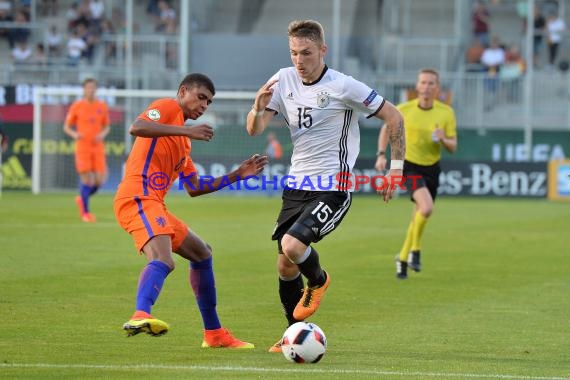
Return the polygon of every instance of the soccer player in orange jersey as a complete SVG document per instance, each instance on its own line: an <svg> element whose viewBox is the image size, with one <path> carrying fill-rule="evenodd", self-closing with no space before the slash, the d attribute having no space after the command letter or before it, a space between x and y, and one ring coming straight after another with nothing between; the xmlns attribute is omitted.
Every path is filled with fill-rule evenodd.
<svg viewBox="0 0 570 380"><path fill-rule="evenodd" d="M134 238L136 249L146 256L148 262L140 275L136 299L136 309L130 320L122 327L130 337L142 332L156 336L166 333L169 328L167 324L151 315L151 308L157 299L167 276L175 267L172 251L190 262L190 282L204 323L204 336L202 347L253 348L252 344L237 339L226 329L221 326L216 310L216 293L212 263L212 248L175 216L166 209L164 198L174 180L178 178L191 197L213 192L242 178L259 174L267 163L267 156L254 155L242 163L235 171L214 179L206 187L202 185L191 157L191 140L201 140L210 141L213 136L213 129L205 124L191 126L185 125L185 120L198 118L207 110L215 93L214 85L207 76L200 74L189 74L181 81L175 98L165 98L154 101L139 116L130 127L130 133L136 137L127 161L123 180L119 186L114 202L115 215L119 223Z"/></svg>
<svg viewBox="0 0 570 380"><path fill-rule="evenodd" d="M73 103L67 114L64 125L64 132L76 141L75 155L76 169L80 177L79 194L75 199L83 222L95 222L95 218L89 208L89 198L96 192L106 179L107 172L104 140L110 129L110 121L107 105L101 100L95 98L97 83L95 79L90 78L83 80L83 98Z"/></svg>
<svg viewBox="0 0 570 380"><path fill-rule="evenodd" d="M280 159L282 158L283 154L283 150L281 145L275 134L276 133L269 133L267 136L268 144L266 148L266 154L267 154L269 158Z"/></svg>

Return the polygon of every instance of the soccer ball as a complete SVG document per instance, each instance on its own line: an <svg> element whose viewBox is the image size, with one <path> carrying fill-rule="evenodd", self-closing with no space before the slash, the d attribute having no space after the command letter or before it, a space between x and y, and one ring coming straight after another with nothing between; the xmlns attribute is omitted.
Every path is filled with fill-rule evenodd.
<svg viewBox="0 0 570 380"><path fill-rule="evenodd" d="M327 342L324 332L316 324L305 322L297 322L289 327L285 332L283 336L281 349L286 359L293 362L300 363L317 363L323 356L326 350Z"/></svg>

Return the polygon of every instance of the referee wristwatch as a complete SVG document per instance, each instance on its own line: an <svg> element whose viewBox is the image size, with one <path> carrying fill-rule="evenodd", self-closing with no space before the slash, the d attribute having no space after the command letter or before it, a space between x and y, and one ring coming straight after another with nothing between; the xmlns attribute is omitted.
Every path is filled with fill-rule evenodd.
<svg viewBox="0 0 570 380"><path fill-rule="evenodd" d="M378 150L376 154L377 158L379 156L381 156L385 155L385 151L383 150Z"/></svg>

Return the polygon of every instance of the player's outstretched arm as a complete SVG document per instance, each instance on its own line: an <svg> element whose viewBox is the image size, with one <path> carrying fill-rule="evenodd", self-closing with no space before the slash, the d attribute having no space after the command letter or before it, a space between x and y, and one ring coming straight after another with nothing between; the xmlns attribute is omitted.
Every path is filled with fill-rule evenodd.
<svg viewBox="0 0 570 380"><path fill-rule="evenodd" d="M131 135L139 137L146 137L150 138L168 136L185 136L195 140L201 140L210 141L214 134L211 126L204 124L181 127L154 122L142 119L136 119L130 127L129 132Z"/></svg>
<svg viewBox="0 0 570 380"><path fill-rule="evenodd" d="M197 174L191 176L183 183L186 190L191 197L199 196L217 191L235 182L261 173L268 162L268 157L264 155L255 154L248 159L242 162L237 169L223 176L217 177L210 181L201 181L200 178Z"/></svg>

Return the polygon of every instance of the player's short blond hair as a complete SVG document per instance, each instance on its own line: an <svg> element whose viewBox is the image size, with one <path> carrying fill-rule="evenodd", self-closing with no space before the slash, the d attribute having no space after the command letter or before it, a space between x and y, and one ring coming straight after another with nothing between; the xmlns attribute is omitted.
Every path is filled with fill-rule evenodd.
<svg viewBox="0 0 570 380"><path fill-rule="evenodd" d="M324 30L321 24L314 20L297 20L290 22L288 28L288 38L306 38L316 43L321 46L325 44Z"/></svg>

